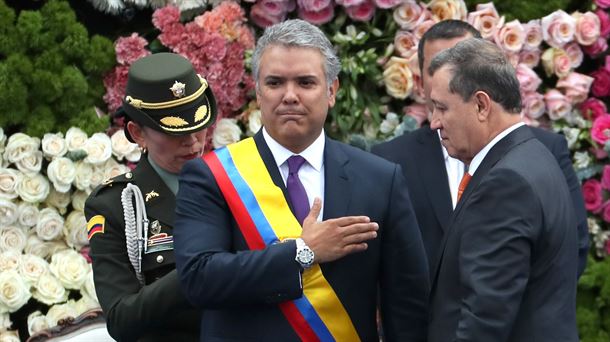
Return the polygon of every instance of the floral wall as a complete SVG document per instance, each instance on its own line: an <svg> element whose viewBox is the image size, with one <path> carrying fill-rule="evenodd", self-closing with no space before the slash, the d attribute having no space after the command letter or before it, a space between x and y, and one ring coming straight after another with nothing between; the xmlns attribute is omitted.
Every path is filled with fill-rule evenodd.
<svg viewBox="0 0 610 342"><path fill-rule="evenodd" d="M219 118L208 141L209 150L254 134L260 127L260 113L254 100L254 83L250 73L250 57L256 38L266 26L296 16L320 26L336 46L342 65L337 103L327 119L326 133L367 150L372 145L421 126L426 117L419 81L417 45L424 32L434 23L448 18L467 21L504 50L517 70L524 105L522 115L524 122L564 134L572 151L574 167L583 184L591 238L590 260L579 284L578 321L582 341L610 341L610 199L610 113L610 59L607 40L610 35L610 0L503 1L499 2L451 0L330 0L188 1L80 0L20 1L0 0L0 235L0 339L19 339L97 305L88 261L83 202L89 192L104 180L127 170L141 157L135 145L127 142L117 121L110 116L120 105L130 64L140 57L160 51L172 51L190 58L198 72L204 74L217 97Z"/></svg>

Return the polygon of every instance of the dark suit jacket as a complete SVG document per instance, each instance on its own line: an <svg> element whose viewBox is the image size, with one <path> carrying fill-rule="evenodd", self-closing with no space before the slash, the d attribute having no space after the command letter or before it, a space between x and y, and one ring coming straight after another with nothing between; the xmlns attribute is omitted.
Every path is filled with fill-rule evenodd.
<svg viewBox="0 0 610 342"><path fill-rule="evenodd" d="M578 341L575 312L576 307L577 233L574 229L576 222L568 188L563 179L563 174L549 151L536 139L527 127L520 127L499 141L489 152L471 179L455 209L441 244L440 255L435 268L431 296L429 342L466 341L486 341L543 342Z"/></svg>
<svg viewBox="0 0 610 342"><path fill-rule="evenodd" d="M421 231L429 262L430 270L434 265L442 238L452 212L452 206L446 169L439 139L436 131L424 126L412 132L406 133L390 141L379 144L372 148L373 153L399 164L404 172L414 208ZM561 135L537 128L529 127L535 137L543 143L551 152L561 167L569 188L577 219L579 262L578 275L582 274L586 265L589 242L587 218L581 187L573 169L569 152L566 141Z"/></svg>
<svg viewBox="0 0 610 342"><path fill-rule="evenodd" d="M368 249L364 252L350 255L336 261L321 265L322 273L339 296L362 341L378 341L376 310L378 298L381 302L384 330L388 341L425 341L429 282L425 253L400 166L341 143L326 138L324 161L325 182L324 219L353 215L367 215L380 226L378 238L368 242ZM300 267L295 260L295 243L291 241L275 244L259 251L250 252L205 161L199 159L188 162L183 168L180 179L180 188L177 198L175 239L177 267L182 286L188 299L195 305L205 309L202 320L202 341L251 341L298 341L297 336L276 305L283 301L300 298L302 294L299 276ZM255 137L256 144L275 184L286 193L284 183L270 151L260 132Z"/></svg>
<svg viewBox="0 0 610 342"><path fill-rule="evenodd" d="M108 331L112 337L120 341L167 341L171 340L188 341L195 341L199 339L199 328L200 312L190 305L180 291L174 260L174 250L167 250L143 254L142 267L146 285L141 288L127 255L124 216L121 200L121 193L129 182L138 186L144 196L153 190L160 196L152 197L145 203L149 222L159 221L162 232L172 236L174 221L175 197L144 156L133 172L115 177L109 182L96 188L90 195L85 206L85 214L88 220L95 215L105 216L105 231L92 236L90 242L92 262L96 292L107 322Z"/></svg>

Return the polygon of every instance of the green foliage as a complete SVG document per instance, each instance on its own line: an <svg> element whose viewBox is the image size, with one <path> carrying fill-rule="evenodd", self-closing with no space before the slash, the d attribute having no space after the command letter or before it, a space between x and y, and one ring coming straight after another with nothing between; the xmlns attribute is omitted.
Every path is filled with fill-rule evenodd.
<svg viewBox="0 0 610 342"><path fill-rule="evenodd" d="M51 0L44 4L39 11L21 11L17 17L14 11L5 4L4 0L0 0L0 113L0 125L7 132L21 131L28 134L41 137L46 132L65 131L72 126L79 126L90 134L107 128L109 122L105 119L99 119L94 109L98 105L103 105L102 98L104 91L102 80L103 74L112 68L115 62L113 43L106 38L98 36L90 37L85 27L77 21L76 16L66 0Z"/></svg>
<svg viewBox="0 0 610 342"><path fill-rule="evenodd" d="M599 260L589 257L587 267L579 282L577 300L577 322L580 336L582 342L601 342L610 340L610 258Z"/></svg>

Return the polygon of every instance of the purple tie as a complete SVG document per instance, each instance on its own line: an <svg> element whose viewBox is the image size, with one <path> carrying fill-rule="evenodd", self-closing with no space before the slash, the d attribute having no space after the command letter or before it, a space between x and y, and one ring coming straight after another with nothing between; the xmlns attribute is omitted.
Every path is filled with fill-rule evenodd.
<svg viewBox="0 0 610 342"><path fill-rule="evenodd" d="M294 155L287 159L289 172L287 180L287 189L290 200L294 209L296 217L301 226L310 209L308 197L304 187L298 176L298 171L304 163L305 159L298 155Z"/></svg>

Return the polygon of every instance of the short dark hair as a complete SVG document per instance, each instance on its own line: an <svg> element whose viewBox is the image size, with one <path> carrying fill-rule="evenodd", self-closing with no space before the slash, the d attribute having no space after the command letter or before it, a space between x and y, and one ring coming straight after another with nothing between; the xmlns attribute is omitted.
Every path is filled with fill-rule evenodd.
<svg viewBox="0 0 610 342"><path fill-rule="evenodd" d="M485 91L494 102L500 104L508 113L521 113L521 104L520 85L515 70L503 51L495 44L480 38L469 38L458 43L452 48L442 51L433 58L427 72L431 75L447 64L453 77L449 83L449 89L451 93L460 95L464 101L469 101L476 91Z"/></svg>
<svg viewBox="0 0 610 342"><path fill-rule="evenodd" d="M448 19L450 20L444 20L437 23L430 27L424 34L420 40L418 46L418 61L420 70L423 74L424 54L424 46L427 41L433 41L443 39L451 39L465 36L469 34L475 38L481 38L481 35L479 31L467 22L460 20Z"/></svg>

